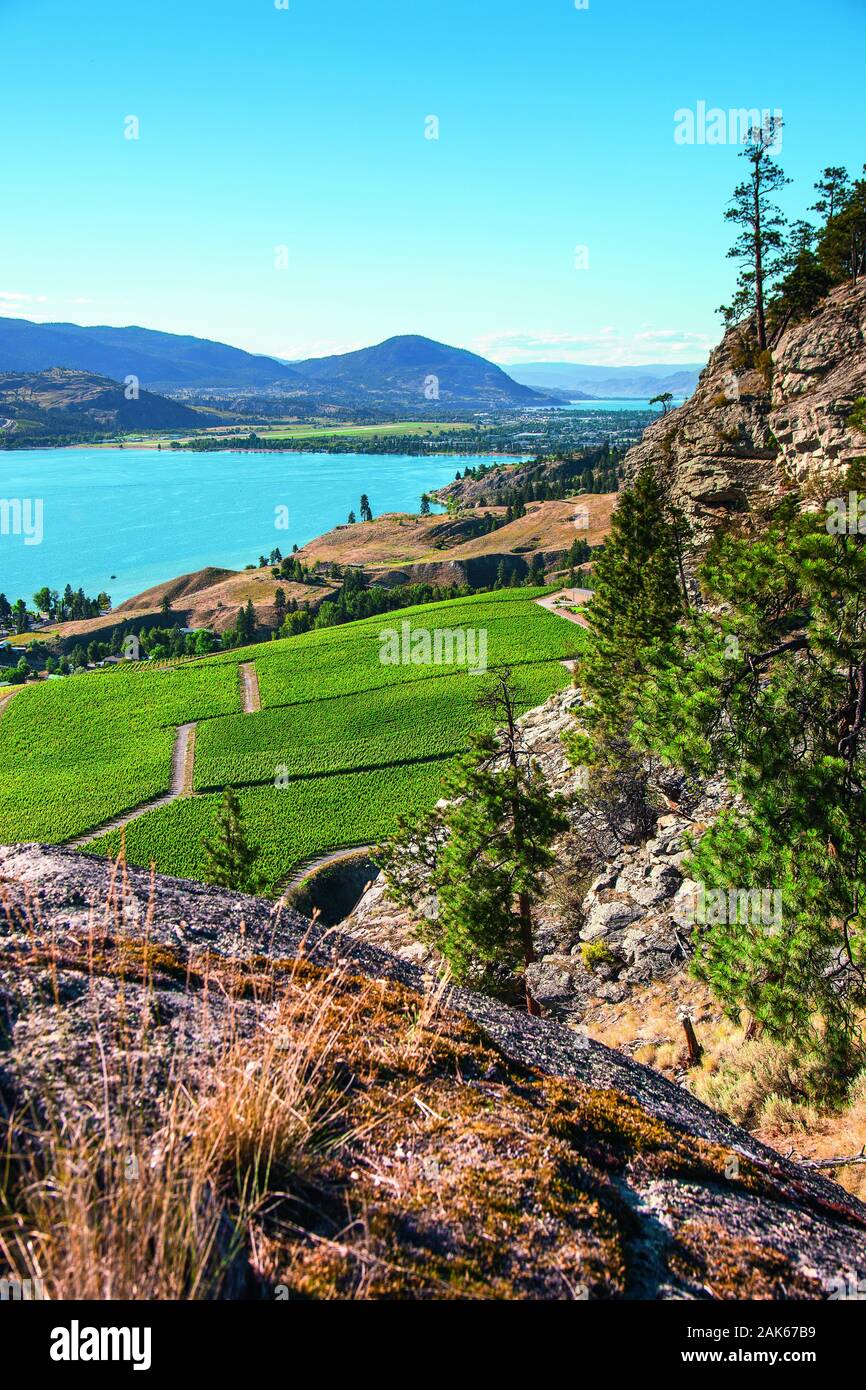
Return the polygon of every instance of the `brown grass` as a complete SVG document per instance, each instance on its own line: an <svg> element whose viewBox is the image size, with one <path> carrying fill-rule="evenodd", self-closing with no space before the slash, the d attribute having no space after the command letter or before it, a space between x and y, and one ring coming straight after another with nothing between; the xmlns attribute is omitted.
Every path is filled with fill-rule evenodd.
<svg viewBox="0 0 866 1390"><path fill-rule="evenodd" d="M529 503L525 515L489 534L471 539L461 539L461 524L445 516L417 517L402 513L384 514L368 523L339 527L308 543L299 554L304 563L315 561L360 564L373 570L400 567L416 562L433 563L462 560L490 554L518 554L528 558L536 550L567 550L576 538L585 538L592 547L601 543L608 533L617 494L582 494L579 498ZM492 505L472 508L471 515L505 515L505 507ZM575 513L579 505L588 511L589 529L575 529Z"/></svg>
<svg viewBox="0 0 866 1390"><path fill-rule="evenodd" d="M284 965L277 1006L267 1027L250 1038L239 1035L233 1015L215 1056L179 1054L166 1071L165 1056L146 1024L134 1033L128 1023L115 1030L103 1019L91 1036L94 1068L102 1080L102 1104L97 1113L88 1105L72 1117L52 1101L57 1075L45 1076L37 1103L10 1123L5 1169L0 1174L0 1254L15 1278L41 1280L50 1298L168 1299L230 1296L249 1283L248 1254L257 1244L264 1208L316 1182L318 1171L335 1153L358 1140L345 1090L347 1070L358 1066L383 1003L381 986L372 981L348 990L344 971L314 972L300 960ZM394 1045L394 1059L410 1069L422 1065L436 1033L424 1038L438 1000L431 996ZM143 950L137 942L115 966L126 982L166 976L168 951L152 947L145 971L135 965ZM214 961L210 984L247 994L252 972L236 967L220 981ZM92 980L106 974L104 951L92 959ZM72 963L68 955L53 963L61 971ZM150 1113L143 1098L159 1097ZM186 971L187 984L196 985L195 972ZM38 952L29 963L47 963Z"/></svg>
<svg viewBox="0 0 866 1390"><path fill-rule="evenodd" d="M508 1062L465 1017L443 1006L444 980L422 997L394 982L353 975L348 963L223 953L153 940L155 879L143 937L132 937L124 920L125 866L116 864L103 917L81 935L45 933L31 900L5 911L13 935L0 952L3 988L18 992L19 1025L3 1071L17 1088L0 1097L0 1276L39 1282L54 1299L419 1298L535 1298L622 1297L645 1277L632 1207L622 1193L635 1176L716 1187L721 1180L753 1195L780 1196L772 1174L744 1160L735 1179L727 1174L728 1151L673 1130L626 1096L545 1075ZM700 1222L689 1238L687 1221L667 1254L670 1274L722 1297L816 1295L783 1257L747 1240L718 1260Z"/></svg>
<svg viewBox="0 0 866 1390"><path fill-rule="evenodd" d="M855 1080L846 1098L830 1094L830 1085L819 1064L766 1039L746 1040L745 1028L730 1021L705 986L682 973L635 992L619 1005L598 1004L587 1017L587 1030L592 1037L687 1085L703 1102L724 1113L781 1152L799 1159L823 1159L856 1154L866 1143L866 1074ZM827 1175L861 1198L866 1198L866 1164L829 1170ZM700 1067L689 1071L679 1013L688 1011L704 1053Z"/></svg>

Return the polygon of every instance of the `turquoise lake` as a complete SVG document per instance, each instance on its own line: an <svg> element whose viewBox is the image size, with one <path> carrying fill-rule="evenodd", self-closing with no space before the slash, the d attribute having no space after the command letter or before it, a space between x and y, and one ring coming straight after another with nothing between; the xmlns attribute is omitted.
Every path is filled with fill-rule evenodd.
<svg viewBox="0 0 866 1390"><path fill-rule="evenodd" d="M61 589L67 582L93 596L104 589L116 604L152 585L208 565L240 570L277 547L285 554L347 519L350 509L358 513L361 493L367 493L375 516L388 511L418 511L421 494L453 479L457 470L491 460L477 457L301 453L259 454L227 452L199 454L163 449L57 449L0 453L0 498L42 503L42 541L28 545L9 522L0 531L0 590L11 600L31 597L43 585ZM276 525L285 518L282 509L288 509L288 529Z"/></svg>

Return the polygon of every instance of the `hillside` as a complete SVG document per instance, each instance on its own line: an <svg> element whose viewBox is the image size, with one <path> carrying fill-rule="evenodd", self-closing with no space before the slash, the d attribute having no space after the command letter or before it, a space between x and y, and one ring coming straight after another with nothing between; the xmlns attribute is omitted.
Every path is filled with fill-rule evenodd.
<svg viewBox="0 0 866 1390"><path fill-rule="evenodd" d="M862 1259L866 1207L832 1183L775 1153L662 1077L556 1023L532 1018L462 989L431 993L421 972L393 956L254 898L133 870L65 852L27 846L0 851L0 1025L5 1035L0 1103L13 1120L7 1140L23 1181L6 1193L14 1218L13 1273L43 1277L48 1296L161 1298L562 1299L824 1299ZM77 1256L85 1230L90 1260Z"/></svg>
<svg viewBox="0 0 866 1390"><path fill-rule="evenodd" d="M173 620L191 628L208 627L219 633L234 625L239 607L252 600L258 622L263 626L278 627L280 619L274 604L277 589L282 589L288 601L309 602L314 610L325 599L332 596L335 590L334 585L304 585L274 579L270 569L233 571L208 568L156 586L118 606L115 621L132 619L143 612L161 612L163 600L168 599Z"/></svg>
<svg viewBox="0 0 866 1390"><path fill-rule="evenodd" d="M630 450L624 462L628 481L646 464L654 466L673 500L690 519L699 547L705 544L719 523L738 513L759 511L794 486L808 494L808 483L841 480L852 460L866 453L866 432L851 419L857 401L866 396L866 281L836 287L808 318L784 330L767 363L756 366L743 346L743 326L729 330L713 354L691 399L648 427L641 442Z"/></svg>
<svg viewBox="0 0 866 1390"><path fill-rule="evenodd" d="M506 508L493 504L455 518L439 516L419 517L387 513L364 525L342 525L307 544L298 555L307 564L314 562L360 565L370 580L388 584L414 582L486 584L494 582L499 563L504 560L522 577L535 554L541 555L548 570L560 567L575 538L584 538L591 547L603 543L617 494L584 494L580 498L528 503L525 515L485 533L482 519L486 514L504 522ZM585 508L588 525L576 528L577 508Z"/></svg>
<svg viewBox="0 0 866 1390"><path fill-rule="evenodd" d="M495 461L479 470L469 473L434 491L431 496L444 504L457 503L460 507L481 508L505 504L518 492L552 486L581 494L581 503L588 500L583 491L593 474L588 469L594 470L597 476L612 476L615 485L616 461L611 459L603 447L548 457L533 458L521 463Z"/></svg>
<svg viewBox="0 0 866 1390"><path fill-rule="evenodd" d="M363 396L372 404L404 404L421 409L443 405L503 406L541 404L546 398L529 388L517 383L499 367L476 354L415 335L391 337L375 346L343 354L294 362L292 368L320 392L336 392ZM425 386L433 389L432 378L439 396L425 396Z"/></svg>
<svg viewBox="0 0 866 1390"><path fill-rule="evenodd" d="M179 335L138 327L84 327L69 323L38 324L22 319L0 317L0 371L39 372L59 366L120 380L133 373L149 390L168 391L224 386L232 388L269 387L296 390L302 385L293 369L269 357L254 355L227 345L187 335Z"/></svg>
<svg viewBox="0 0 866 1390"><path fill-rule="evenodd" d="M270 569L234 570L208 567L155 585L96 618L55 624L52 628L67 650L79 642L104 641L118 625L135 632L146 627L174 625L195 629L209 628L218 633L234 627L239 607L252 600L258 625L275 629L281 620L275 605L276 590L281 587L288 601L309 602L313 609L335 593L334 585L323 584L314 586L295 584L285 580L274 580ZM169 605L168 616L163 609L165 599Z"/></svg>
<svg viewBox="0 0 866 1390"><path fill-rule="evenodd" d="M565 466L531 465L514 465L487 475L488 481L470 479L449 485L442 494L460 496L470 510L457 517L386 513L364 524L341 525L305 544L296 557L307 566L358 566L369 583L390 586L412 583L483 586L495 583L501 560L520 578L524 578L534 555L540 554L548 571L559 569L575 539L583 538L592 548L601 544L607 534L616 493L580 494L580 498L528 503L525 515L486 532L484 516L504 521L506 508L494 501L478 503L484 487L493 498L507 486L556 477ZM58 624L52 629L68 649L79 641L105 640L113 628L123 624L134 630L172 622L188 628L210 628L219 633L234 626L239 607L252 600L259 626L276 629L282 619L274 604L277 589L315 611L323 601L334 597L339 580L303 585L273 578L270 568L238 571L213 566L156 584L96 618ZM162 609L166 599L171 610L168 620Z"/></svg>
<svg viewBox="0 0 866 1390"><path fill-rule="evenodd" d="M91 372L65 367L54 367L40 372L0 372L0 418L5 417L8 424L0 435L0 446L14 447L24 442L37 445L40 440L137 430L182 430L199 429L216 421L217 417L141 389L137 399L127 399L124 386L117 381Z"/></svg>
<svg viewBox="0 0 866 1390"><path fill-rule="evenodd" d="M224 785L235 786L261 852L259 868L267 890L275 894L300 861L336 847L377 840L393 830L400 812L432 806L441 794L442 777L482 724L475 703L486 669L505 662L514 666L522 710L539 703L570 680L562 661L574 656L582 641L582 630L536 605L537 589L505 590L417 607L160 668L132 662L70 678L25 685L0 715L0 761L6 769L0 819L0 842L32 840L86 844L102 852L115 852L124 831L129 860L195 878L208 876L203 841L209 835ZM427 632L464 632L463 658L430 651L414 660L384 660L381 634L404 625ZM193 756L175 762L195 724Z"/></svg>

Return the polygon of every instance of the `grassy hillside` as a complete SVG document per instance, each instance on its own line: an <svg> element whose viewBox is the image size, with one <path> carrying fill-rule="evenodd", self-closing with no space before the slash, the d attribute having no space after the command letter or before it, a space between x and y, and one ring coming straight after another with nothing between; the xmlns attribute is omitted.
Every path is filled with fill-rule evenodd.
<svg viewBox="0 0 866 1390"><path fill-rule="evenodd" d="M412 516L401 513L385 513L362 525L340 525L303 546L298 555L306 563L362 564L368 572L375 573L416 563L466 560L486 555L527 557L539 552L567 551L575 539L584 538L590 546L600 545L608 533L617 494L583 494L567 499L528 503L524 515L487 533L480 530L478 515L466 511L457 518L440 515ZM506 507L494 503L483 508L483 512L504 521ZM587 525L578 531L574 520L579 507L586 512Z"/></svg>
<svg viewBox="0 0 866 1390"><path fill-rule="evenodd" d="M86 371L60 367L36 373L0 372L0 419L8 422L0 435L0 447L11 448L32 446L53 441L74 442L79 437L86 440L125 430L146 429L187 431L205 426L217 418L142 389L135 399L127 399L124 386L117 381Z"/></svg>
<svg viewBox="0 0 866 1390"><path fill-rule="evenodd" d="M540 590L508 591L422 606L382 617L160 669L142 664L23 688L0 716L0 759L4 780L0 842L63 842L160 795L169 789L175 727L196 720L195 794L144 813L125 828L129 860L185 876L205 877L201 840L210 831L221 787L237 786L253 840L262 847L261 865L269 888L275 889L299 861L333 847L376 840L394 827L399 812L430 805L440 796L443 774L482 723L474 703L484 678L446 665L385 665L380 659L382 629L409 621L412 628L473 628L487 633L487 664L512 663L524 709L538 704L569 681L561 659L574 656L582 640L580 629L546 612L532 601ZM240 663L254 663L263 707L259 713L242 713ZM121 833L112 830L91 845L96 852L117 852Z"/></svg>

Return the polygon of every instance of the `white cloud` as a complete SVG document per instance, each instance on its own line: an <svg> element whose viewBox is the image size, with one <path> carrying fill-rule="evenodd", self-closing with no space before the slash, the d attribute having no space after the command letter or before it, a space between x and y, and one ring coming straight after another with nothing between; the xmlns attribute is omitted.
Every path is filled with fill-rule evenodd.
<svg viewBox="0 0 866 1390"><path fill-rule="evenodd" d="M25 292L0 290L0 316L13 317L24 317L42 323L51 317L47 314L37 307L48 303L48 295L36 295Z"/></svg>
<svg viewBox="0 0 866 1390"><path fill-rule="evenodd" d="M636 366L662 359L676 365L677 361L702 360L716 343L706 335L686 332L675 329L658 329L646 324L640 332L622 333L613 326L607 325L592 334L582 335L508 329L479 336L468 345L472 350L503 365L515 365L536 361L569 361L595 365Z"/></svg>
<svg viewBox="0 0 866 1390"><path fill-rule="evenodd" d="M287 361L297 361L309 358L343 354L370 346L369 341L349 341L330 339L320 339L280 346L272 350L262 349L247 349L253 351L257 351Z"/></svg>

